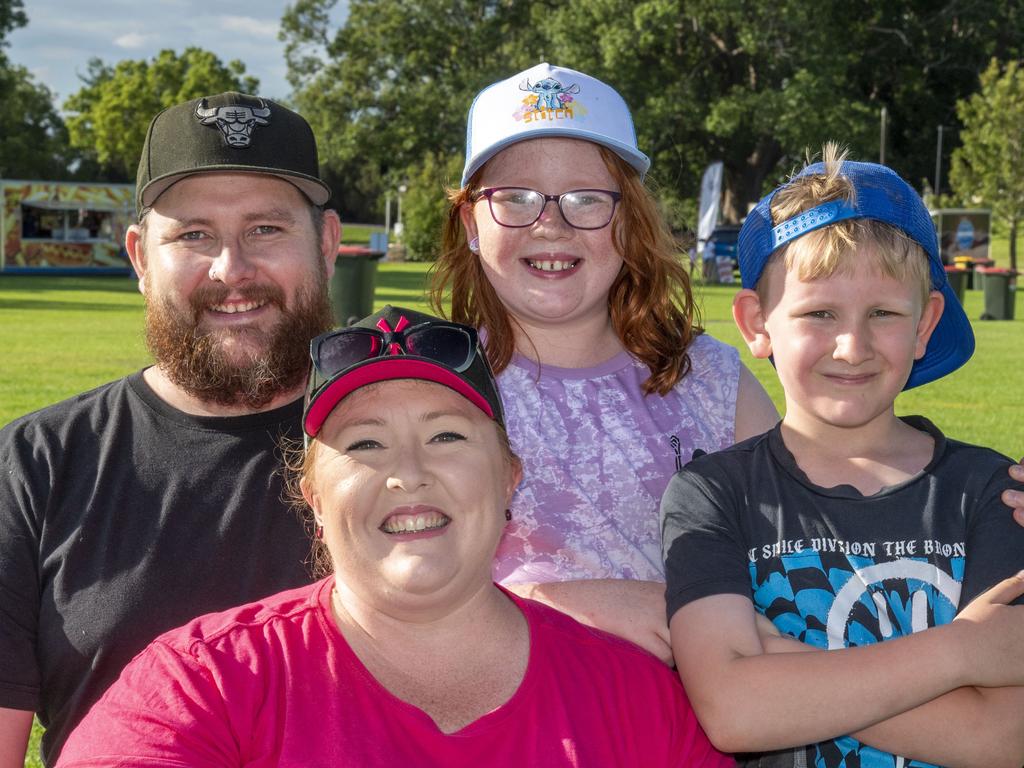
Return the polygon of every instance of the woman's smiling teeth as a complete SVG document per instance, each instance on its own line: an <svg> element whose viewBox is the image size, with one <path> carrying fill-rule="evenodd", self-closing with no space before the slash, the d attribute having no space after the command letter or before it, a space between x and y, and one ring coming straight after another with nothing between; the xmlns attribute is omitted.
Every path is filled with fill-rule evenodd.
<svg viewBox="0 0 1024 768"><path fill-rule="evenodd" d="M411 515L404 514L394 515L387 518L380 526L380 530L388 534L414 533L443 528L450 522L450 518L439 512L432 513Z"/></svg>
<svg viewBox="0 0 1024 768"><path fill-rule="evenodd" d="M211 308L212 311L230 314L251 311L257 309L263 306L263 302L249 302L241 304L223 304L213 305Z"/></svg>
<svg viewBox="0 0 1024 768"><path fill-rule="evenodd" d="M527 264L533 268L542 271L555 272L568 270L573 268L579 263L580 259L568 260L533 260L527 259Z"/></svg>

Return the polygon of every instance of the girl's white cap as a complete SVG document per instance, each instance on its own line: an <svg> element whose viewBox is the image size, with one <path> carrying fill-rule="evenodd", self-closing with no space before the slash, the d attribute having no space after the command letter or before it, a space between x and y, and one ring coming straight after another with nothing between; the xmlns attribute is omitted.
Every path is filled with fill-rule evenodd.
<svg viewBox="0 0 1024 768"><path fill-rule="evenodd" d="M616 90L597 79L577 71L542 63L509 78L487 86L476 96L469 112L466 143L466 161L461 182L464 187L476 171L500 150L516 142L541 137L565 137L591 141L609 148L631 165L642 178L651 164L649 158L638 149L634 127L628 106Z"/></svg>

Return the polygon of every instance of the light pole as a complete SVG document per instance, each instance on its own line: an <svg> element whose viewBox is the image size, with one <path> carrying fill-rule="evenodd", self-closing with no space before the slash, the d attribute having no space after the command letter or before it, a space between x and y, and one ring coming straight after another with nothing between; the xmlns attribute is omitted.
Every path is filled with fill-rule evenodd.
<svg viewBox="0 0 1024 768"><path fill-rule="evenodd" d="M395 229L395 233L396 239L401 239L404 227L402 219L402 196L407 192L408 188L406 184L402 184L398 187L397 194L397 211Z"/></svg>
<svg viewBox="0 0 1024 768"><path fill-rule="evenodd" d="M887 121L887 107L883 105L881 108L880 125L880 139L879 160L879 164L885 165L886 145Z"/></svg>
<svg viewBox="0 0 1024 768"><path fill-rule="evenodd" d="M937 144L935 170L935 184L934 193L937 197L940 193L941 167L942 147L944 126L939 125L937 129Z"/></svg>

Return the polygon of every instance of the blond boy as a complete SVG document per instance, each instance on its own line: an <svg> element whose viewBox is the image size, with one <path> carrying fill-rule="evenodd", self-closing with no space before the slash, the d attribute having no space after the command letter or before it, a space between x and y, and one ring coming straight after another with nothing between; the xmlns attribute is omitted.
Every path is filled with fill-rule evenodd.
<svg viewBox="0 0 1024 768"><path fill-rule="evenodd" d="M739 753L749 766L894 767L929 765L1020 766L1024 760L1024 687L1024 637L1024 608L1006 606L1024 591L1024 531L1014 523L1000 499L1011 461L990 450L949 440L924 417L898 418L893 405L899 392L946 375L965 363L974 349L972 329L945 278L929 214L913 189L885 166L844 161L830 145L824 162L810 166L758 204L740 231L739 256L744 288L734 301L734 317L753 355L773 359L785 393L786 415L772 431L691 463L671 482L662 503L670 633L678 668L699 717L718 748Z"/></svg>

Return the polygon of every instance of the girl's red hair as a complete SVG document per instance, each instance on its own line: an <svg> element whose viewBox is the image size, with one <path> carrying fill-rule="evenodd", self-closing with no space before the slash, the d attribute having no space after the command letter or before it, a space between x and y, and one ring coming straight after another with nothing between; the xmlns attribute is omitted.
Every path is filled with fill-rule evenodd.
<svg viewBox="0 0 1024 768"><path fill-rule="evenodd" d="M623 259L623 265L609 292L609 312L614 331L627 351L648 367L651 375L643 384L645 394L666 395L691 368L687 350L694 337L702 332L687 271L679 260L676 244L653 198L634 169L612 151L598 145L599 152L623 195L611 224L614 247ZM433 268L429 296L436 313L443 314L445 299L450 297L451 319L486 331L486 352L496 375L507 367L515 350L514 322L486 277L477 256L469 250L460 215L461 206L471 205L481 168L464 188L448 191L450 205L443 232L441 253Z"/></svg>

